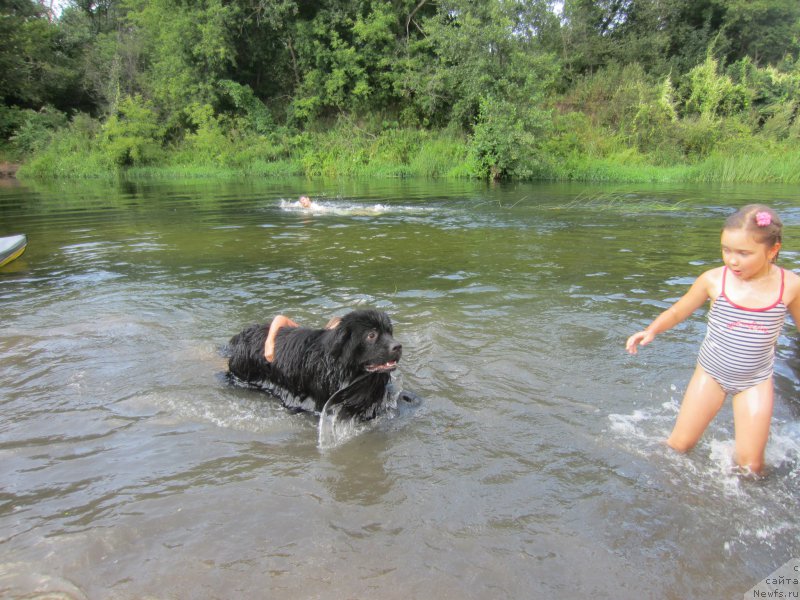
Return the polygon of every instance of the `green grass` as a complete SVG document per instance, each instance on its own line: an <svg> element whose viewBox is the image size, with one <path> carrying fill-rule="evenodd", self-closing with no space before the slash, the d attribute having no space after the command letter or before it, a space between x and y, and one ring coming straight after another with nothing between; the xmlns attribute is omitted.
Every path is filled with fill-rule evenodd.
<svg viewBox="0 0 800 600"><path fill-rule="evenodd" d="M602 192L594 194L581 194L570 202L551 208L555 210L584 209L613 212L618 211L627 213L648 212L670 212L683 210L686 205L685 201L665 202L646 199L623 192Z"/></svg>
<svg viewBox="0 0 800 600"><path fill-rule="evenodd" d="M621 164L611 159L595 159L584 157L577 161L554 170L552 179L562 181L637 183L664 183L685 181L689 167L684 165L668 166L658 166L650 164Z"/></svg>
<svg viewBox="0 0 800 600"><path fill-rule="evenodd" d="M689 169L687 181L702 182L759 183L800 183L800 151L795 150L781 153L772 153L755 155L747 154L732 156L713 155Z"/></svg>
<svg viewBox="0 0 800 600"><path fill-rule="evenodd" d="M45 180L72 179L220 179L242 177L277 178L291 176L342 178L474 178L476 170L472 162L469 137L461 132L395 128L369 132L348 122L320 131L234 139L222 136L220 144L198 149L198 140L191 138L173 147L162 149L157 164L119 168L103 153L102 146L88 128L58 131L49 145L24 163L17 175L21 178ZM707 157L689 160L674 148L671 162L666 155L645 154L616 140L608 140L604 147L576 144L567 149L552 144L535 156L524 157L538 180L615 183L672 183L695 182L800 183L800 152L793 141L771 143L764 152L752 152L753 146L729 146L727 154L721 149ZM598 132L575 132L588 140ZM753 138L756 147L761 138Z"/></svg>

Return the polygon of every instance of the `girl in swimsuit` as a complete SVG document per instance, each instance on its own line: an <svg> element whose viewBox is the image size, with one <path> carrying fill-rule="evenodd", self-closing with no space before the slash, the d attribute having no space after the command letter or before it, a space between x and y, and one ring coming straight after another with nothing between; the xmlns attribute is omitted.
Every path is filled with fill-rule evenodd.
<svg viewBox="0 0 800 600"><path fill-rule="evenodd" d="M647 345L659 334L682 322L710 299L712 304L708 314L708 330L699 354L696 368L686 390L674 428L667 441L668 445L679 452L686 452L693 448L722 405L727 395L733 396L735 436L735 459L738 465L756 474L762 471L773 406L773 371L775 347L787 310L800 330L800 276L775 264L781 246L782 224L776 212L764 205L747 205L726 220L721 237L723 266L706 271L698 277L685 295L660 315L646 329L629 336L625 347L629 353L636 354L638 347Z"/></svg>

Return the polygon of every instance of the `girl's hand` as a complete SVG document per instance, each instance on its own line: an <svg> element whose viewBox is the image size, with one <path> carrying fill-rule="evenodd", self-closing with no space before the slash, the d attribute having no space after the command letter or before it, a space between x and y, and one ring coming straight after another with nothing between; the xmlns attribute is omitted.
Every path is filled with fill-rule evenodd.
<svg viewBox="0 0 800 600"><path fill-rule="evenodd" d="M644 330L636 333L629 337L626 343L626 349L628 353L633 354L637 353L639 345L644 346L650 343L655 338L655 334L648 330Z"/></svg>
<svg viewBox="0 0 800 600"><path fill-rule="evenodd" d="M267 361L271 363L274 359L274 355L275 349L274 344L276 335L279 329L283 327L298 327L298 324L284 315L278 315L272 320L265 343L264 352L264 356Z"/></svg>
<svg viewBox="0 0 800 600"><path fill-rule="evenodd" d="M684 296L662 313L644 330L636 333L629 337L626 343L626 350L631 354L636 354L640 345L644 346L652 342L656 335L665 332L684 320L711 298L717 298L721 284L722 266L705 272L698 277Z"/></svg>

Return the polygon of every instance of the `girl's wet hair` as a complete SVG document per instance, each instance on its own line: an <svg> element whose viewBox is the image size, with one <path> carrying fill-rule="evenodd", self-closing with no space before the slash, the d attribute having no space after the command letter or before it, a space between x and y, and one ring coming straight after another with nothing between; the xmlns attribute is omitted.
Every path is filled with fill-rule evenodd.
<svg viewBox="0 0 800 600"><path fill-rule="evenodd" d="M723 230L743 229L749 232L757 242L764 244L771 248L782 241L782 221L776 212L768 206L760 204L751 204L741 208L735 213L727 218ZM769 215L769 224L765 225L759 224L759 220L762 222L766 221L763 212Z"/></svg>

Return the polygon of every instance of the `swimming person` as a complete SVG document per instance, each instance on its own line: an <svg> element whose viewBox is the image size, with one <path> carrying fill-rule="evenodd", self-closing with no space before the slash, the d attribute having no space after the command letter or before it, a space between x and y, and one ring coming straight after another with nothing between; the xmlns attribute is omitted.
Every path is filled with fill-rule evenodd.
<svg viewBox="0 0 800 600"><path fill-rule="evenodd" d="M667 441L668 445L679 452L686 452L694 447L728 395L732 395L735 433L735 459L738 465L756 474L762 472L773 407L773 374L775 347L788 310L800 330L800 276L775 265L782 243L782 223L776 212L764 205L747 205L726 219L721 236L723 266L706 271L698 277L684 296L662 313L645 329L627 338L626 350L636 355L638 347L647 345L659 334L682 322L710 299L706 336L700 349L696 368L686 390L675 425Z"/></svg>

